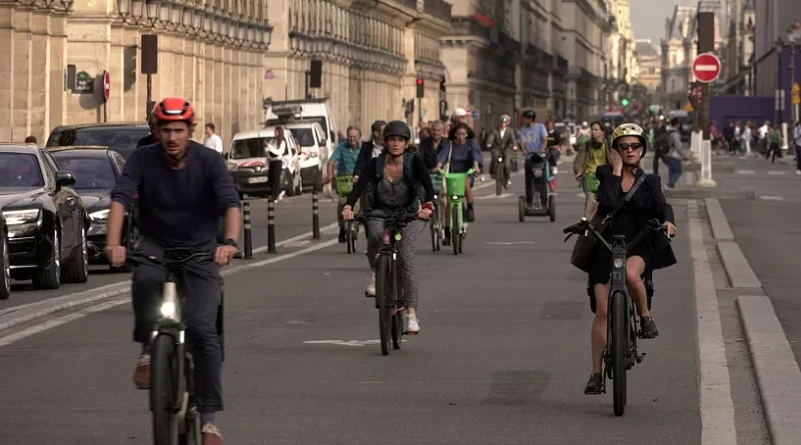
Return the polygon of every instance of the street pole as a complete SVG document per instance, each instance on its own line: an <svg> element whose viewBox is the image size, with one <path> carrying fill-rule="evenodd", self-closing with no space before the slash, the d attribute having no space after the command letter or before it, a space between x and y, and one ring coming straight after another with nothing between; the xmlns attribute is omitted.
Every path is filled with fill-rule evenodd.
<svg viewBox="0 0 801 445"><path fill-rule="evenodd" d="M776 99L776 123L781 125L782 121L782 117L781 108L782 110L781 92L783 91L781 83L782 59L782 53L783 43L780 38L776 43L777 63L777 76Z"/></svg>
<svg viewBox="0 0 801 445"><path fill-rule="evenodd" d="M152 112L155 105L152 99L152 74L147 74L146 76L147 88L146 86L147 92L146 91L147 97L146 113L148 118Z"/></svg>
<svg viewBox="0 0 801 445"><path fill-rule="evenodd" d="M305 90L304 99L309 99L310 83L311 77L311 73L309 70L305 71Z"/></svg>

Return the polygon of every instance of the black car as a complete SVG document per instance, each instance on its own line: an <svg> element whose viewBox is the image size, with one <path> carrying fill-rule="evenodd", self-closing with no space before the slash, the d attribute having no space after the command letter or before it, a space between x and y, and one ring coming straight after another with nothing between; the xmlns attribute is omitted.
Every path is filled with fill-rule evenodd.
<svg viewBox="0 0 801 445"><path fill-rule="evenodd" d="M138 141L151 133L149 125L143 122L131 122L129 123L102 123L62 126L58 126L53 129L46 143L46 147L83 146L102 146L107 147L119 153L126 159L135 151Z"/></svg>
<svg viewBox="0 0 801 445"><path fill-rule="evenodd" d="M88 234L88 246L89 262L94 263L109 264L104 250L106 245L106 227L111 201L110 194L122 172L126 161L119 153L106 147L77 146L75 147L62 147L48 149L61 169L71 171L77 180L72 187L81 197L89 217L91 224ZM138 237L134 222L133 211L127 215L124 225L122 243L127 246L129 250L133 248L134 242ZM131 269L129 265L120 270L127 271Z"/></svg>
<svg viewBox="0 0 801 445"><path fill-rule="evenodd" d="M71 187L76 181L72 172L60 169L57 163L45 149L34 145L0 144L0 206L7 225L11 279L32 280L36 289L57 289L62 282L86 282L88 278L87 234L90 227L90 220L79 195Z"/></svg>
<svg viewBox="0 0 801 445"><path fill-rule="evenodd" d="M10 295L10 264L9 257L8 234L7 226L4 219L2 212L0 212L0 292L0 300L8 299Z"/></svg>

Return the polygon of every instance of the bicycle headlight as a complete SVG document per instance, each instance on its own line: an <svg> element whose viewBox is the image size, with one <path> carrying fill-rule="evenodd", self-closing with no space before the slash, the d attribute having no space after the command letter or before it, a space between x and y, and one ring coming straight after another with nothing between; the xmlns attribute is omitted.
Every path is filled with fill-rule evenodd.
<svg viewBox="0 0 801 445"><path fill-rule="evenodd" d="M455 195L451 198L455 200L458 199L458 196Z"/></svg>
<svg viewBox="0 0 801 445"><path fill-rule="evenodd" d="M613 264L614 268L619 269L623 268L624 264L624 263L623 259L619 258L615 258L617 259L614 259Z"/></svg>
<svg viewBox="0 0 801 445"><path fill-rule="evenodd" d="M166 301L162 303L160 310L162 317L169 319L176 319L176 306L175 302L171 301Z"/></svg>

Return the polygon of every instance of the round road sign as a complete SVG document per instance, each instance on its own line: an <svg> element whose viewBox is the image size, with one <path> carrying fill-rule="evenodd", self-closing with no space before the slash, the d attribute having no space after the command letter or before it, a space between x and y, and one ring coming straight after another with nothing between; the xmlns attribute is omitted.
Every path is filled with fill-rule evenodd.
<svg viewBox="0 0 801 445"><path fill-rule="evenodd" d="M696 57L692 65L693 74L699 82L708 83L714 82L719 76L721 72L721 62L713 53L704 53L696 56Z"/></svg>
<svg viewBox="0 0 801 445"><path fill-rule="evenodd" d="M109 72L105 71L103 77L103 81L104 101L108 101L110 97L110 76Z"/></svg>

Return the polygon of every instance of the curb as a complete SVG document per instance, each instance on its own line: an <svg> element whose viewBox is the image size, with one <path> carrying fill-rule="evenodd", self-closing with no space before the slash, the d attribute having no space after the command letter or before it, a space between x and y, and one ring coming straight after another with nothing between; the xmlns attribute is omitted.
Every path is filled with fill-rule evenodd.
<svg viewBox="0 0 801 445"><path fill-rule="evenodd" d="M738 296L737 302L746 337L765 414L767 424L773 445L798 445L801 434L801 371L769 298L764 296Z"/></svg>
<svg viewBox="0 0 801 445"><path fill-rule="evenodd" d="M719 200L715 198L706 198L705 203L708 216L712 231L713 236L716 240L723 241L733 241L734 237L733 233L728 223Z"/></svg>
<svg viewBox="0 0 801 445"><path fill-rule="evenodd" d="M732 288L762 288L761 283L749 264L738 244L732 241L722 241L717 244L718 250Z"/></svg>

